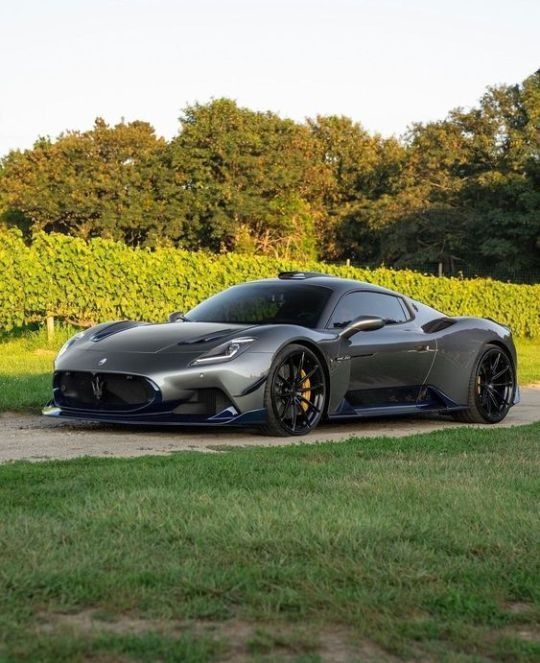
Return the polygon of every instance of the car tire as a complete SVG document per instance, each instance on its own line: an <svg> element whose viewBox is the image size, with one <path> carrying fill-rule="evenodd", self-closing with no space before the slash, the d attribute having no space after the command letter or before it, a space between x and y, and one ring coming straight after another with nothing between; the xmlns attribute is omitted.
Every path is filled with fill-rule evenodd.
<svg viewBox="0 0 540 663"><path fill-rule="evenodd" d="M491 424L499 423L506 417L514 399L516 387L516 372L511 358L507 352L499 346L494 344L487 344L478 355L472 370L468 387L468 408L451 414L455 420L466 423Z"/></svg>
<svg viewBox="0 0 540 663"><path fill-rule="evenodd" d="M267 424L260 429L263 434L282 437L307 434L317 426L324 414L327 389L327 382L323 362L312 350L300 344L290 344L278 352L273 360L265 387L264 402L267 415Z"/></svg>

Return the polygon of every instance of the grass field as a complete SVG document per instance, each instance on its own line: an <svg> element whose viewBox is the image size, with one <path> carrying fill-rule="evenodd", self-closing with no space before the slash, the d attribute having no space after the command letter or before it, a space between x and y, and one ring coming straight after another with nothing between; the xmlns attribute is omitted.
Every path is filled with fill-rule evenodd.
<svg viewBox="0 0 540 663"><path fill-rule="evenodd" d="M400 439L364 439L335 444L268 449L235 450L213 454L183 453L172 456L135 459L87 459L41 463L16 463L0 467L0 661L122 661L291 660L314 663L330 653L341 660L532 661L540 658L540 599L539 516L540 424L510 429L484 430L458 429Z"/></svg>
<svg viewBox="0 0 540 663"><path fill-rule="evenodd" d="M0 411L13 410L31 410L38 411L51 397L51 380L52 364L56 353L61 344L77 331L69 328L59 328L53 341L49 342L43 331L27 332L17 335L0 337ZM519 359L519 378L522 385L540 381L540 339L516 339Z"/></svg>

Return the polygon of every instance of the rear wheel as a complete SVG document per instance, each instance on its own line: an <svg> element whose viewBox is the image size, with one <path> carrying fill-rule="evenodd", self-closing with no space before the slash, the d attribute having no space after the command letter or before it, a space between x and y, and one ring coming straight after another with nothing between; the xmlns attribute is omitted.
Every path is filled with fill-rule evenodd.
<svg viewBox="0 0 540 663"><path fill-rule="evenodd" d="M469 383L468 410L457 412L453 415L456 420L469 423L498 423L505 418L513 402L516 386L516 379L514 367L511 359L507 353L498 346L490 344L485 348L476 361Z"/></svg>
<svg viewBox="0 0 540 663"><path fill-rule="evenodd" d="M301 345L291 344L279 352L276 356L270 370L265 391L265 405L267 413L267 425L262 429L265 434L284 436L306 434L318 425L323 415L326 396L326 380L321 360L309 349Z"/></svg>

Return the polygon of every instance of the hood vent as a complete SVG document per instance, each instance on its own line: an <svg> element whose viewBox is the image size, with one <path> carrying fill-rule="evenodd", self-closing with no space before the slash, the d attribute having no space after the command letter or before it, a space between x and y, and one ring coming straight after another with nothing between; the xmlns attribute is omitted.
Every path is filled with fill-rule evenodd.
<svg viewBox="0 0 540 663"><path fill-rule="evenodd" d="M227 336L238 330L232 329L226 329L192 339L178 342L178 345L189 345L206 343L218 340Z"/></svg>
<svg viewBox="0 0 540 663"><path fill-rule="evenodd" d="M136 327L149 324L149 323L130 321L129 320L112 323L89 337L89 340L93 342L98 342L117 333Z"/></svg>

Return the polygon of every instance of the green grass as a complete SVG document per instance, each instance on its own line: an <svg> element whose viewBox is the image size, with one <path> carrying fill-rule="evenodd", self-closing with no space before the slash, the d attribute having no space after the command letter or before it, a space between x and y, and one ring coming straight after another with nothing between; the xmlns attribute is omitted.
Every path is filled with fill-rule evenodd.
<svg viewBox="0 0 540 663"><path fill-rule="evenodd" d="M0 412L8 410L19 411L31 410L38 411L51 398L51 376L54 357L62 343L77 331L72 328L57 328L55 339L49 342L43 330L0 336ZM516 343L518 351L520 384L524 385L540 381L540 339L517 339Z"/></svg>
<svg viewBox="0 0 540 663"><path fill-rule="evenodd" d="M389 654L415 660L478 661L483 660L538 661L540 604L539 519L540 424L510 429L478 430L463 428L401 439L361 439L338 444L230 451L212 454L185 453L136 459L89 459L0 466L0 660L71 661L83 660L202 661L245 655L254 660L318 661L324 652L339 647L350 653L350 660L384 660Z"/></svg>
<svg viewBox="0 0 540 663"><path fill-rule="evenodd" d="M522 385L540 382L540 339L516 339L516 345L518 353L519 369L519 380Z"/></svg>
<svg viewBox="0 0 540 663"><path fill-rule="evenodd" d="M63 343L77 331L72 328L57 328L54 339L49 342L43 329L36 331L26 331L11 335L5 334L0 337L0 411L12 410L17 411L32 410L38 412L51 397L51 381L54 359L58 350Z"/></svg>

